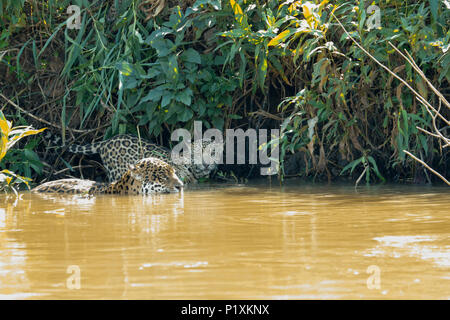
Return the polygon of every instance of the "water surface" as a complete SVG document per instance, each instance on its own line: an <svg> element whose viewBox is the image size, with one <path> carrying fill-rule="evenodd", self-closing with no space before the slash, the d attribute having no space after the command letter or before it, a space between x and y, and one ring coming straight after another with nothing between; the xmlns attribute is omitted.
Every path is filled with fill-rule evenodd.
<svg viewBox="0 0 450 320"><path fill-rule="evenodd" d="M102 196L94 197L39 195L24 193L18 201L12 196L0 198L0 298L7 299L322 299L417 299L450 299L450 192L444 187L381 186L356 188L352 186L306 185L292 180L284 187L265 181L244 185L199 185L188 188L181 193L148 197L120 196Z"/></svg>

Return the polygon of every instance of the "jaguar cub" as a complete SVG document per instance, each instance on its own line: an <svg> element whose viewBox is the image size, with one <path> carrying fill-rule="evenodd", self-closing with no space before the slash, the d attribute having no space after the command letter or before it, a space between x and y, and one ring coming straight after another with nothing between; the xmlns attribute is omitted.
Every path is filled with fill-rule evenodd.
<svg viewBox="0 0 450 320"><path fill-rule="evenodd" d="M111 183L101 183L89 180L75 179L64 179L46 182L32 189L32 192L63 193L78 194L118 194L143 195L157 193L162 193L179 192L183 184L175 173L174 168L162 160L155 158L146 158L139 161L134 165L129 165L129 169L118 179Z"/></svg>

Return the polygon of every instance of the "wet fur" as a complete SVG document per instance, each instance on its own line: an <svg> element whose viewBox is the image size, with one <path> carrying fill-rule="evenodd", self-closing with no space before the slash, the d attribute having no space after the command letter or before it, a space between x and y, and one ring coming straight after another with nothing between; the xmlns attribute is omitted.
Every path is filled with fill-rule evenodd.
<svg viewBox="0 0 450 320"><path fill-rule="evenodd" d="M38 186L31 191L33 192L60 193L77 194L125 194L135 195L161 193L178 192L183 185L172 166L161 160L156 158L146 158L139 161L125 172L117 181L110 183L101 183L89 180L75 179L64 179L48 182Z"/></svg>

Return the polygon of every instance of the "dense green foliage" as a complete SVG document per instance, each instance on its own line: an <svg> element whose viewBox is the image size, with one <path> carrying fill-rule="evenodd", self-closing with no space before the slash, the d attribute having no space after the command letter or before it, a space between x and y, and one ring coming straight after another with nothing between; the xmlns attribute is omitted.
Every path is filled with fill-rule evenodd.
<svg viewBox="0 0 450 320"><path fill-rule="evenodd" d="M46 129L35 130L28 126L19 126L13 127L11 122L6 119L2 111L0 111L0 164L4 169L0 171L0 190L11 190L15 191L16 186L22 183L28 185L30 178L24 177L21 174L20 169L29 170L31 165L34 169L39 168L40 164L39 160L35 154L29 148L22 150L12 149L13 146L24 137L37 134ZM23 158L18 158L17 162L22 165L17 166L15 162L11 160L21 153L25 155ZM25 171L26 176L30 176L30 171ZM13 164L8 166L8 169L4 168L5 164Z"/></svg>
<svg viewBox="0 0 450 320"><path fill-rule="evenodd" d="M417 130L416 125L431 129L431 117L404 85L383 70L353 43L337 23L336 17L355 39L377 59L414 86L433 105L438 106L438 101L421 78L389 45L388 41L411 54L433 84L447 97L450 78L449 29L450 12L447 1L378 1L248 1L244 0L150 1L126 0L98 1L78 0L20 1L2 0L0 4L0 83L4 94L36 116L54 124L64 136L85 130L87 140L127 132L136 133L167 143L170 132L181 127L192 129L193 120L202 120L205 127L227 128L250 127L281 128L282 134L278 142L281 147L281 175L322 176L332 178L342 175L358 176L364 171L366 182L415 178L420 168L401 151L410 150L445 175L448 168L448 152L429 136ZM71 3L81 7L81 29L68 29L66 9ZM373 28L374 17L367 8L371 3L379 7L380 24ZM291 155L298 155L295 170L289 169L287 163ZM18 115L17 110L11 109L11 115Z"/></svg>

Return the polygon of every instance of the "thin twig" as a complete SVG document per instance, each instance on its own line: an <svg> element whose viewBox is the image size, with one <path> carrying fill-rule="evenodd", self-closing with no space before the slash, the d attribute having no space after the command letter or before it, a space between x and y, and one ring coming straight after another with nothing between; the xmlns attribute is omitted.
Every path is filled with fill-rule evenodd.
<svg viewBox="0 0 450 320"><path fill-rule="evenodd" d="M403 152L404 152L414 159L419 162L436 175L443 180L446 184L450 186L450 182L447 180L445 178L423 161L412 154L408 151L407 150L403 150Z"/></svg>
<svg viewBox="0 0 450 320"><path fill-rule="evenodd" d="M445 98L434 86L428 79L423 72L418 66L409 53L405 49L405 52L408 57L407 57L397 48L389 41L388 40L389 45L394 48L394 50L398 52L404 59L408 61L413 68L418 72L422 79L425 80L434 93L441 99L448 108L450 108L450 104Z"/></svg>
<svg viewBox="0 0 450 320"><path fill-rule="evenodd" d="M424 129L418 126L416 126L417 129L431 136L438 138L440 138L440 136Z"/></svg>
<svg viewBox="0 0 450 320"><path fill-rule="evenodd" d="M333 12L331 14L337 21L340 26L351 40L367 55L375 62L379 65L394 77L397 79L410 89L416 96L420 96L420 94L415 90L403 79L392 71L390 69L380 62L373 56L363 47L352 37L342 24L339 19L335 16Z"/></svg>
<svg viewBox="0 0 450 320"><path fill-rule="evenodd" d="M392 71L373 56L353 38L345 28L337 17L331 12L332 15L346 34L355 44L359 48L375 62L407 87L425 107L428 113L431 115L432 119L433 128L435 132L432 136L437 136L445 142L446 146L449 144L449 139L442 135L438 129L436 123L437 116L450 126L450 122L439 113L442 100L446 106L450 108L450 105L440 92L436 89L426 77L422 70L417 65L413 60L410 54L406 51L407 57L391 43L389 43L419 74L427 83L433 91L439 98L440 105L438 111L421 95L415 90L403 79ZM440 174L433 169L423 161L419 159L406 150L402 150L407 154L422 164L449 185L450 183Z"/></svg>
<svg viewBox="0 0 450 320"><path fill-rule="evenodd" d="M63 128L62 127L56 124L52 123L33 114L25 110L12 101L6 97L1 93L0 92L0 96L4 99L10 104L17 109L26 114L32 118L48 125L51 126L55 127L61 130ZM72 131L78 133L82 133L86 134L97 130L100 128L98 128L87 130L69 128L66 128L70 131ZM109 126L109 124L108 124L101 127L102 128Z"/></svg>
<svg viewBox="0 0 450 320"><path fill-rule="evenodd" d="M53 173L52 175L58 175L63 173L67 171L73 171L73 169L88 168L94 168L97 166L89 165L77 165L79 166L74 166L70 168L65 168Z"/></svg>
<svg viewBox="0 0 450 320"><path fill-rule="evenodd" d="M363 171L357 180L355 184L355 188L357 187L360 181L368 169L369 168L368 165L365 165L365 167Z"/></svg>

